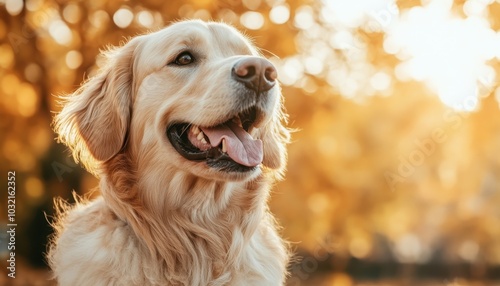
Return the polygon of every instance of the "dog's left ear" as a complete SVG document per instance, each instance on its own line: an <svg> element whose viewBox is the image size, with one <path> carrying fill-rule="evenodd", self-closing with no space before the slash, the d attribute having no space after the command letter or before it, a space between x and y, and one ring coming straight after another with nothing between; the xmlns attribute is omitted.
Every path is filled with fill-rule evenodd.
<svg viewBox="0 0 500 286"><path fill-rule="evenodd" d="M287 153L286 145L290 142L290 130L285 125L287 122L287 117L282 107L275 112L278 114L274 114L270 122L261 128L261 136L263 143L264 154L263 161L263 165L269 168L277 171L278 177L281 177L286 165Z"/></svg>
<svg viewBox="0 0 500 286"><path fill-rule="evenodd" d="M64 98L62 111L54 118L55 131L59 134L59 141L63 142L72 150L74 159L83 163L87 170L94 172L99 163L107 161L120 151L125 141L129 127L133 80L133 58L139 39L135 38L125 45L105 53L106 65L98 71L97 75L89 79L74 93Z"/></svg>

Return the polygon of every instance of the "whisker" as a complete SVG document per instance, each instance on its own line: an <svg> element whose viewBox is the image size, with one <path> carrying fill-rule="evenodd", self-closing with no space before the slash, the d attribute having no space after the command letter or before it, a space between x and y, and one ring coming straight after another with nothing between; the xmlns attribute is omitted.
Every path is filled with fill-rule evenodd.
<svg viewBox="0 0 500 286"><path fill-rule="evenodd" d="M189 130L192 124L191 123L187 124L184 128L183 126L183 130L182 130L180 135L182 136L186 132Z"/></svg>
<svg viewBox="0 0 500 286"><path fill-rule="evenodd" d="M269 54L266 56L269 57L269 55L273 57L275 57L279 59L282 59L279 56L272 52L266 49L261 48L260 51L261 49L262 54L267 55L265 54Z"/></svg>

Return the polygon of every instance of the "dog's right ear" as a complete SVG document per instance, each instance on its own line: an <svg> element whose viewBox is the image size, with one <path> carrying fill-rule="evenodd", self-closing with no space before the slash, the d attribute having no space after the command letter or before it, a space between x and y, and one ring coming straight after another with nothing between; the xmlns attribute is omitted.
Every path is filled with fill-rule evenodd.
<svg viewBox="0 0 500 286"><path fill-rule="evenodd" d="M106 63L95 76L89 79L75 92L63 98L61 112L54 119L54 128L58 135L59 141L67 145L71 150L76 161L82 163L90 172L95 173L100 164L110 159L120 151L124 144L129 126L132 97L134 53L140 38L134 38L122 47L111 50L105 53Z"/></svg>

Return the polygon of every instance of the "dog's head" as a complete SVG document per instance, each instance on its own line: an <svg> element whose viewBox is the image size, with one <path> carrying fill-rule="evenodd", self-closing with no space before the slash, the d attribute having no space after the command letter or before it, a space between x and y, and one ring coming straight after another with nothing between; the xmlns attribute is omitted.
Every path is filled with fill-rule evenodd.
<svg viewBox="0 0 500 286"><path fill-rule="evenodd" d="M102 164L121 154L128 154L136 172L152 175L180 169L200 177L218 180L248 180L260 173L262 167L277 174L282 171L286 157L285 145L290 137L288 131L284 125L285 117L282 109L281 94L275 67L260 55L256 48L235 29L224 24L195 21L187 21L174 24L162 30L133 38L128 43L105 54L107 63L76 92L65 100L63 110L55 117L55 127L60 139L72 149L74 157L81 162L92 172L99 175Z"/></svg>

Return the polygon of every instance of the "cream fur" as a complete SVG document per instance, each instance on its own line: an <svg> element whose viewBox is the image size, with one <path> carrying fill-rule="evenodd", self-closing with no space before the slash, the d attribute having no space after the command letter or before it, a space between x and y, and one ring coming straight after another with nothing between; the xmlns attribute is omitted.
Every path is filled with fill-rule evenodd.
<svg viewBox="0 0 500 286"><path fill-rule="evenodd" d="M136 37L123 46L106 53L107 64L78 90L63 100L63 109L55 118L54 125L61 141L70 147L76 160L99 178L102 197L90 202L81 202L74 206L63 206L54 225L56 232L49 247L47 258L59 285L283 285L289 256L286 244L278 235L276 224L267 207L269 191L273 181L281 177L286 160L285 146L289 139L279 86L275 86L261 104L264 116L251 134L264 142L264 162L255 171L235 174L213 170L204 163L186 160L172 148L165 135L166 127L173 122L188 122L198 125L210 126L231 112L239 103L236 88L227 75L235 61L244 57L260 55L250 42L233 28L223 24L197 21L183 21L153 33ZM167 65L185 48L195 52L199 62L191 67L178 67Z"/></svg>

